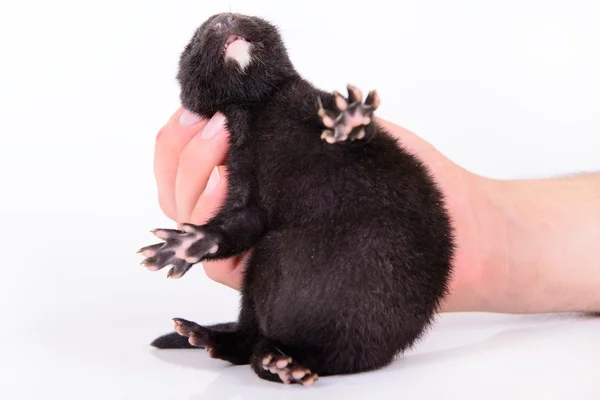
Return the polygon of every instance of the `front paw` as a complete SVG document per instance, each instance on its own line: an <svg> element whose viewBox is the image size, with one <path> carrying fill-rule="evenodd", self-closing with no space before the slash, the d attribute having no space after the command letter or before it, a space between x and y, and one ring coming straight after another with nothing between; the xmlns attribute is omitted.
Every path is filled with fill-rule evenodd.
<svg viewBox="0 0 600 400"><path fill-rule="evenodd" d="M194 265L209 255L215 254L219 248L217 238L207 232L201 227L190 224L183 224L182 230L162 229L158 229L151 232L165 242L144 247L138 251L147 258L141 262L151 271L157 271L169 265L172 266L167 275L167 277L176 279L181 277Z"/></svg>
<svg viewBox="0 0 600 400"><path fill-rule="evenodd" d="M339 113L336 115L333 111L325 109L322 104L320 99L318 99L319 105L318 114L324 126L328 128L322 132L321 138L331 144L348 140L352 141L357 140L364 139L366 135L366 128L371 123L373 114L380 104L380 100L378 94L374 90L369 93L364 103L363 102L362 92L354 86L349 84L347 87L348 93L348 99L344 98L340 93L334 92L335 103Z"/></svg>

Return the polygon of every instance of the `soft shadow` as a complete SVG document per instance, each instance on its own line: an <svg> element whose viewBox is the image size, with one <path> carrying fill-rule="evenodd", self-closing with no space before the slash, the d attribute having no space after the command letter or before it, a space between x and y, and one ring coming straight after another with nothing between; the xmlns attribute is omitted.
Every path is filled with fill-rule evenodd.
<svg viewBox="0 0 600 400"><path fill-rule="evenodd" d="M233 366L223 361L210 358L203 349L152 349L151 355L167 363L190 368L205 370L211 370L211 371L224 369Z"/></svg>
<svg viewBox="0 0 600 400"><path fill-rule="evenodd" d="M248 365L242 366L233 366L222 361L209 358L202 350L155 350L152 354L163 361L185 367L209 370L219 373L218 377L210 383L204 392L191 396L189 400L220 399L258 399L263 400L271 394L289 399L338 398L338 396L353 398L364 398L372 396L372 388L389 386L391 375L400 371L426 367L431 364L468 357L505 348L509 349L514 342L535 341L540 335L550 331L559 333L573 329L580 329L584 326L598 323L598 317L588 314L563 315L559 315L539 317L545 321L542 325L523 328L510 328L476 343L472 343L444 350L434 351L423 354L412 354L400 357L389 366L381 370L351 375L327 377L321 379L312 387L307 388L299 385L284 385L265 381L257 377Z"/></svg>
<svg viewBox="0 0 600 400"><path fill-rule="evenodd" d="M205 400L210 399L237 400L241 399L246 400L263 400L267 398L302 399L329 398L337 398L336 395L339 391L339 387L329 379L336 379L335 377L319 380L314 386L306 387L297 384L289 385L262 380L251 370L250 366L239 366L232 369L224 371L212 382L208 386L204 392L191 396L188 400ZM336 389L334 394L332 389Z"/></svg>
<svg viewBox="0 0 600 400"><path fill-rule="evenodd" d="M469 357L473 355L505 348L510 348L512 343L520 341L536 340L540 335L550 331L557 332L575 329L579 329L583 326L590 324L597 324L597 316L586 314L556 314L551 316L549 315L538 317L549 323L538 326L522 328L510 328L485 339L477 343L472 343L445 350L435 351L423 354L412 354L399 358L391 364L389 368L398 369L405 369L425 366L428 364L450 359L456 360L462 357Z"/></svg>
<svg viewBox="0 0 600 400"><path fill-rule="evenodd" d="M457 312L455 313L449 313L439 314L436 321L436 329L451 329L458 328L462 329L469 328L488 328L517 323L522 324L546 322L552 322L568 320L575 320L588 318L594 314L586 313L556 313L534 314L512 314L473 312ZM600 316L599 312L596 316Z"/></svg>
<svg viewBox="0 0 600 400"><path fill-rule="evenodd" d="M151 355L167 363L188 368L217 372L218 376L206 389L203 393L193 395L189 400L218 399L259 399L264 400L265 396L271 394L281 397L282 393L294 399L314 398L314 390L318 387L307 388L297 385L283 385L278 383L266 381L258 378L249 365L238 366L232 365L224 361L210 358L203 349L152 349ZM322 388L331 386L331 383L321 380L318 386Z"/></svg>

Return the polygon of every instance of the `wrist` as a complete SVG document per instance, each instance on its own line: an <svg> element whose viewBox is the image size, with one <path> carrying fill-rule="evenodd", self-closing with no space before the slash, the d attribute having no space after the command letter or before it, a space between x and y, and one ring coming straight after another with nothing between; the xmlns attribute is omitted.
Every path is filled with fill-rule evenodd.
<svg viewBox="0 0 600 400"><path fill-rule="evenodd" d="M499 296L501 312L515 313L582 312L600 311L600 262L594 255L600 242L600 181L597 176L581 175L576 177L540 180L498 181L493 183L495 200L501 210L506 228L506 247L507 261L503 289Z"/></svg>
<svg viewBox="0 0 600 400"><path fill-rule="evenodd" d="M460 186L464 188L462 196L449 198L447 205L453 218L456 243L453 272L449 287L449 293L442 306L442 312L463 312L470 311L493 312L502 312L505 306L510 263L507 243L508 229L502 206L498 196L502 189L497 181L486 178L461 170Z"/></svg>
<svg viewBox="0 0 600 400"><path fill-rule="evenodd" d="M469 215L471 235L459 232L456 260L450 295L442 311L478 311L508 313L590 312L600 312L600 261L595 256L600 237L600 180L597 175L561 179L509 181L502 181L473 177L470 186L472 210Z"/></svg>

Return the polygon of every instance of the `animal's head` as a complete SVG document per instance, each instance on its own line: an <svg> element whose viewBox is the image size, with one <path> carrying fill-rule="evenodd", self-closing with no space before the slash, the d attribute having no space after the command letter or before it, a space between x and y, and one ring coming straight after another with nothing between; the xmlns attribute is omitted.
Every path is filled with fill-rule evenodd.
<svg viewBox="0 0 600 400"><path fill-rule="evenodd" d="M230 104L255 105L265 100L281 82L296 74L292 65L277 28L261 18L229 13L214 15L206 20L197 30L180 57L179 72L177 78L181 86L181 99L183 106L192 111L208 116Z"/></svg>

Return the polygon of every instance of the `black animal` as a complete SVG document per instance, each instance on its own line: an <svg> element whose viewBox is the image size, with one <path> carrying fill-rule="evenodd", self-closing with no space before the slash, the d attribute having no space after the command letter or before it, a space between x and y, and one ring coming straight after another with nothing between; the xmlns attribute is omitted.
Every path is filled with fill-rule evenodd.
<svg viewBox="0 0 600 400"><path fill-rule="evenodd" d="M226 115L231 145L227 161L229 185L226 200L219 213L204 226L184 225L181 230L160 229L153 232L165 242L141 248L148 269L157 270L171 264L169 277L180 278L194 264L206 259L227 258L255 248L243 278L240 313L238 322L205 327L182 319L174 319L176 332L159 338L151 344L159 348L204 347L210 356L238 364L250 364L259 377L276 382L312 384L318 375L347 374L380 368L390 363L397 354L413 344L428 327L447 289L454 250L453 233L442 195L425 167L371 118L380 101L373 90L363 103L361 90L348 85L348 98L316 89L295 71L276 27L259 18L227 13L212 16L200 26L181 55L178 77L183 107L208 118L218 111Z"/></svg>

